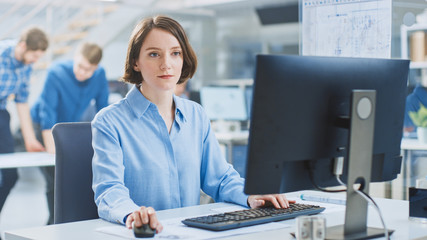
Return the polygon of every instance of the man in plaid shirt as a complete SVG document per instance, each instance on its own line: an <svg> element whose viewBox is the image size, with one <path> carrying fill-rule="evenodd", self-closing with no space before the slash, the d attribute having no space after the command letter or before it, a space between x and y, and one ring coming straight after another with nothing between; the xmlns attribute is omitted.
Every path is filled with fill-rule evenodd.
<svg viewBox="0 0 427 240"><path fill-rule="evenodd" d="M43 145L36 139L31 120L28 103L27 103L29 92L29 85L30 75L32 71L32 64L38 60L44 53L48 46L48 39L45 33L41 29L33 27L28 29L22 33L18 42L10 40L6 40L0 41L0 153L10 153L14 152L14 143L10 128L10 115L6 109L7 99L14 99L19 117L23 137L27 152L33 152L44 151ZM7 196L17 180L17 171L15 167L14 169L5 169L1 170L0 187L0 212L7 197Z"/></svg>

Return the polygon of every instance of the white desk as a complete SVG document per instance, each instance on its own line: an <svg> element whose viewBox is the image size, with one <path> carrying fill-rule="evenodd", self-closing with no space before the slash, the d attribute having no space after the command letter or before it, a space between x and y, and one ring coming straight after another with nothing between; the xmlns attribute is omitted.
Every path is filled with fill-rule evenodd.
<svg viewBox="0 0 427 240"><path fill-rule="evenodd" d="M413 151L427 151L427 144L421 142L417 139L409 138L403 138L401 144L401 150L403 151L403 155L402 174L404 183L403 192L404 199L407 199L407 188L415 185L415 182L411 181L412 170L411 172L413 157Z"/></svg>
<svg viewBox="0 0 427 240"><path fill-rule="evenodd" d="M225 145L227 150L227 160L229 163L233 163L232 157L233 155L233 146L236 144L242 144L246 145L248 143L249 131L237 131L235 132L216 132L215 135L219 143Z"/></svg>
<svg viewBox="0 0 427 240"><path fill-rule="evenodd" d="M24 229L8 231L5 234L7 240L39 239L48 240L73 240L77 239L106 240L118 240L123 238L95 231L96 228L107 226L117 226L117 224L107 222L100 219L92 220L63 224L54 225ZM379 205L385 218L386 223L388 228L396 230L390 239L411 239L427 237L427 224L411 221L408 220L408 202L402 200L376 199ZM167 210L158 212L158 216L160 221L179 217L183 218L204 214L211 214L216 213L211 209L232 206L232 204L222 203L216 203L184 208ZM224 239L239 239L243 240L252 239L293 239L289 233L295 231L295 219L283 221L282 222L292 226L287 228L283 228L275 230L242 235L231 236ZM325 212L321 214L326 218L327 226L341 225L344 221L344 212L343 207L340 208L335 206L338 210L326 212L331 208L327 208ZM380 220L375 210L369 206L368 217L368 226L383 228L382 227ZM288 194L288 198L297 197L301 192ZM327 205L320 203L315 204L325 206ZM320 193L326 195L332 195L329 193ZM303 191L307 193L311 191Z"/></svg>
<svg viewBox="0 0 427 240"><path fill-rule="evenodd" d="M419 139L407 138L402 138L401 147L402 150L427 150L427 143L423 143L418 140Z"/></svg>
<svg viewBox="0 0 427 240"><path fill-rule="evenodd" d="M50 153L42 152L17 152L15 153L0 154L0 169L5 168L14 168L27 167L48 166L55 166L55 155Z"/></svg>

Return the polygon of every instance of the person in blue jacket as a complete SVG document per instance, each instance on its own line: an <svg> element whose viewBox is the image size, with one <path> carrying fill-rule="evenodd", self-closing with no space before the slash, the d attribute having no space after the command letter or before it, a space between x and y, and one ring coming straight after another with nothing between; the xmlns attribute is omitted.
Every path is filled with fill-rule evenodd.
<svg viewBox="0 0 427 240"><path fill-rule="evenodd" d="M219 144L210 125L210 121L202 107L198 103L173 95L177 84L182 84L194 75L197 67L197 58L181 25L170 17L162 16L145 18L134 28L129 44L123 80L134 85L124 99L101 110L92 121L92 143L94 150L93 165L93 188L99 216L106 220L123 224L130 229L133 223L137 228L146 223L158 232L163 231L154 211L196 205L200 203L200 188L218 202L225 201L255 208L270 202L277 208L289 208L289 202L283 194L265 195L244 195L244 181L231 164L227 163L221 152Z"/></svg>
<svg viewBox="0 0 427 240"><path fill-rule="evenodd" d="M41 94L31 109L31 116L35 125L36 132L38 129L47 152L54 153L55 149L51 128L57 123L64 122L80 122L94 100L97 112L108 105L109 88L104 68L98 65L102 57L102 50L96 43L84 42L78 49L73 60L58 61L51 66L48 70L46 80ZM54 173L54 167L43 167L41 168L47 182L47 193L48 205L50 214L48 224L53 224Z"/></svg>
<svg viewBox="0 0 427 240"><path fill-rule="evenodd" d="M406 107L404 121L404 132L407 134L415 131L416 127L409 115L409 112L417 112L420 108L421 104L427 107L427 89L423 85L419 84L414 89L412 93L407 96L406 101Z"/></svg>

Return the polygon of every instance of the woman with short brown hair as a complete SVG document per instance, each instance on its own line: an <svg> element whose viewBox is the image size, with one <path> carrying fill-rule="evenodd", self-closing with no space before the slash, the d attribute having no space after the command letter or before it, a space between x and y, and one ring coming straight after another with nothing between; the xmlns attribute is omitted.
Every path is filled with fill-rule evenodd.
<svg viewBox="0 0 427 240"><path fill-rule="evenodd" d="M94 155L93 162L93 187L100 217L109 221L121 223L132 229L132 222L138 227L145 223L158 232L162 231L162 226L157 219L155 210L178 208L200 204L200 188L216 201L225 201L255 208L263 205L268 201L278 208L290 206L284 195L247 196L244 192L244 180L231 165L227 163L221 152L218 142L211 128L209 119L201 106L195 102L173 95L176 85L184 82L194 74L197 64L196 57L181 26L173 19L162 16L147 18L137 25L130 40L124 80L135 84L125 99L102 110L97 115L92 123Z"/></svg>

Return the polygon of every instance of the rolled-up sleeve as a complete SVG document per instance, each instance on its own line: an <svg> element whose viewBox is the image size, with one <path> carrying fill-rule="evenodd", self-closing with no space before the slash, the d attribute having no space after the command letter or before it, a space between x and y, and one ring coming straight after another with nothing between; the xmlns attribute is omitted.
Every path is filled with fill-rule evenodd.
<svg viewBox="0 0 427 240"><path fill-rule="evenodd" d="M98 116L92 123L92 128L94 155L92 164L93 170L93 188L95 200L98 207L98 213L101 218L113 222L124 224L123 220L125 216L139 208L131 199L129 195L129 190L124 184L124 167L122 150L119 143L117 134L111 126L115 125Z"/></svg>

